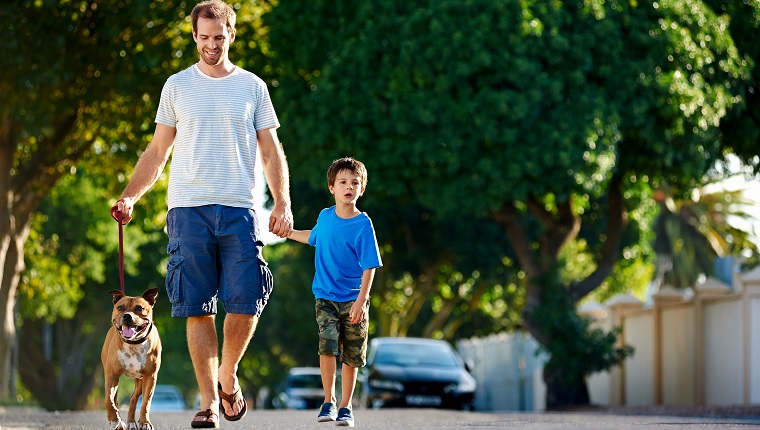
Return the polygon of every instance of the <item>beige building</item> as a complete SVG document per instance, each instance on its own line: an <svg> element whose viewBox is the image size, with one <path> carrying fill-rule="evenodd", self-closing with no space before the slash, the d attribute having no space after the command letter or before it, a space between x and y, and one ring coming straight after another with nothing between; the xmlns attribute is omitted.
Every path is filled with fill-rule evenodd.
<svg viewBox="0 0 760 430"><path fill-rule="evenodd" d="M752 271L735 276L732 288L714 279L710 279L685 293L666 286L653 295L653 304L649 307L631 296L618 296L605 303L602 310L588 313L604 328L623 326L622 341L635 348L635 354L620 367L610 372L594 375L588 380L593 403L616 405L702 404L719 405L737 405L760 404L760 267Z"/></svg>
<svg viewBox="0 0 760 430"><path fill-rule="evenodd" d="M760 267L749 272L735 275L732 288L713 278L687 291L678 291L666 285L653 295L651 305L646 305L635 297L627 295L615 296L604 304L588 303L579 310L606 330L622 326L621 342L635 347L635 353L620 366L609 371L593 375L587 380L593 404L638 406L655 405L741 405L760 404ZM540 355L536 356L537 343L529 336L518 332L460 341L458 347L462 355L472 360L475 366L474 375L478 383L475 406L480 410L543 410L545 389L541 376L543 361Z"/></svg>

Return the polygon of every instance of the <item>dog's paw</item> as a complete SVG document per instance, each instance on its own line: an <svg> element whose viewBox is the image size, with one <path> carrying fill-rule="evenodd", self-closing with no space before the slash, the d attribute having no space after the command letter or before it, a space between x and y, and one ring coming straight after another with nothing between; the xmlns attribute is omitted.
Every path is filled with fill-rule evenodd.
<svg viewBox="0 0 760 430"><path fill-rule="evenodd" d="M150 422L141 423L138 430L155 430L153 426Z"/></svg>
<svg viewBox="0 0 760 430"><path fill-rule="evenodd" d="M122 421L120 419L116 421L109 421L108 424L108 429L111 430L128 430L127 424Z"/></svg>
<svg viewBox="0 0 760 430"><path fill-rule="evenodd" d="M138 430L138 426L136 422L129 422L128 425L128 430Z"/></svg>

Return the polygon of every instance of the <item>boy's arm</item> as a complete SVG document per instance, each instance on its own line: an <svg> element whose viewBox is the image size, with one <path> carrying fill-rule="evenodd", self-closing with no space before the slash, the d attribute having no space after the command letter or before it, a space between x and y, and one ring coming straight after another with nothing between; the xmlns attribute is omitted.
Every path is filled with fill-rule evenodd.
<svg viewBox="0 0 760 430"><path fill-rule="evenodd" d="M369 295L374 276L376 269L374 268L363 270L361 285L359 295L349 311L349 315L352 324L356 324L367 318L367 309L366 304L369 299Z"/></svg>
<svg viewBox="0 0 760 430"><path fill-rule="evenodd" d="M311 234L311 230L292 230L292 231L288 237L290 239L306 244L308 244L308 240Z"/></svg>

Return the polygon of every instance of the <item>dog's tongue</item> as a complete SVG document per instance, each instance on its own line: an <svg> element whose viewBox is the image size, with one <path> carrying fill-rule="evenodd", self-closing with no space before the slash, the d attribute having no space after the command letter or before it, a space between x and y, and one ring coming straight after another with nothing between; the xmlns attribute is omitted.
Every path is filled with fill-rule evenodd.
<svg viewBox="0 0 760 430"><path fill-rule="evenodd" d="M125 326L123 326L122 329L122 333L125 338L130 338L134 336L135 335L135 331L133 327Z"/></svg>

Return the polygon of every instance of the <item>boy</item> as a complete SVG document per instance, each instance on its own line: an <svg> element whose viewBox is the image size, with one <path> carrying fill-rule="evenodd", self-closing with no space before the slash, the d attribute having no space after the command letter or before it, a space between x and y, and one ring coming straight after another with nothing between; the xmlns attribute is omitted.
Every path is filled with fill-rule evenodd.
<svg viewBox="0 0 760 430"><path fill-rule="evenodd" d="M319 422L335 421L338 426L354 426L351 402L356 383L358 369L366 364L368 328L369 294L375 271L382 263L372 223L367 214L358 210L355 204L365 191L367 180L367 171L362 163L350 157L334 160L327 173L329 190L335 199L335 205L320 212L316 225L312 230L293 230L289 238L316 247L315 260L315 275L312 287L316 300L316 315L319 331L319 350L321 375L325 398L318 415ZM337 370L336 359L338 355L342 363L342 396L339 409L336 413L335 383Z"/></svg>

